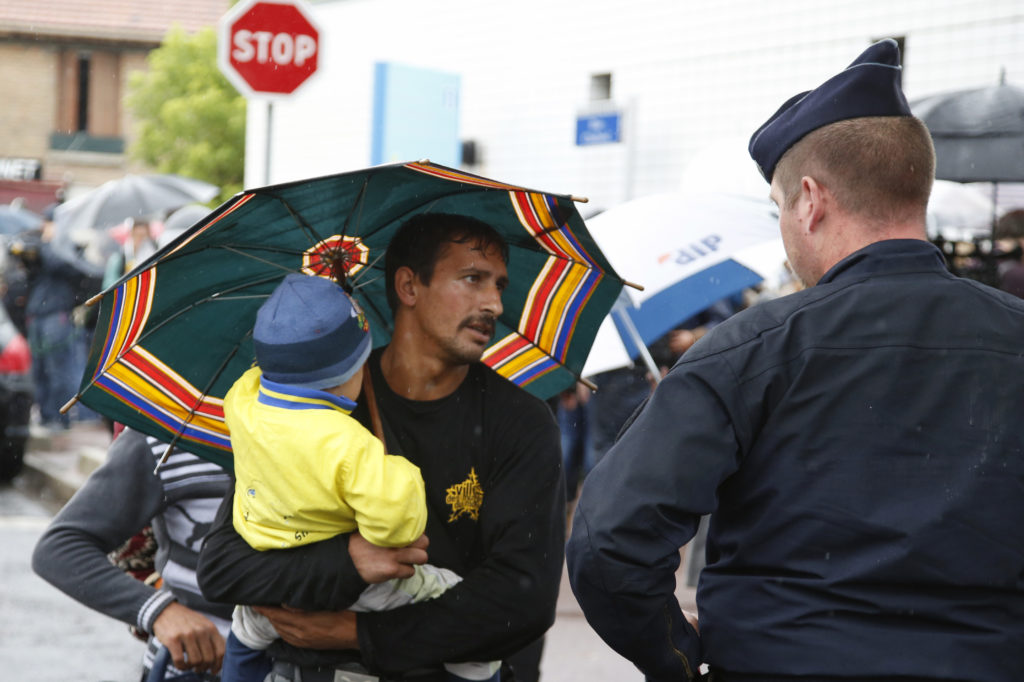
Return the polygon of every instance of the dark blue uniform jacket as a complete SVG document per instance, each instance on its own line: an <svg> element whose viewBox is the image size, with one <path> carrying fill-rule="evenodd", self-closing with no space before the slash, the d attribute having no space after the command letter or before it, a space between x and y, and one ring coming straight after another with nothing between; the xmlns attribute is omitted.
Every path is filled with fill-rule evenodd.
<svg viewBox="0 0 1024 682"><path fill-rule="evenodd" d="M751 308L722 323L678 362L585 483L568 549L570 580L589 622L612 647L635 662L651 680L687 680L702 660L740 680L749 676L874 679L895 677L985 681L1024 680L1024 301L947 272L939 251L923 240L892 240L873 244L839 262L813 288ZM711 513L707 563L699 584L700 636L684 621L673 593L680 547L694 536L700 516Z"/></svg>

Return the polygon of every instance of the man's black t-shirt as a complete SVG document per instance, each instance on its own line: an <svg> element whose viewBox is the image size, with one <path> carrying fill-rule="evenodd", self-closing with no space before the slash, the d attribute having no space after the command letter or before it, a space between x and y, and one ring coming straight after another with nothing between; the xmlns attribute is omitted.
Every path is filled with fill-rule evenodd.
<svg viewBox="0 0 1024 682"><path fill-rule="evenodd" d="M429 549L431 563L448 568L461 575L481 562L486 553L479 536L481 513L486 515L492 506L489 491L497 460L512 455L497 441L502 436L484 423L488 405L475 396L486 395L490 371L482 365L473 365L466 379L454 393L435 401L412 401L394 393L380 374L378 354L371 361L376 397L384 426L388 453L402 455L421 468L427 497L428 520L425 532L432 542ZM519 392L505 392L511 394L499 397L496 406L505 414L521 410L523 406L515 404ZM361 400L354 416L366 425L370 423L365 400ZM499 405L507 398L512 398L508 405Z"/></svg>

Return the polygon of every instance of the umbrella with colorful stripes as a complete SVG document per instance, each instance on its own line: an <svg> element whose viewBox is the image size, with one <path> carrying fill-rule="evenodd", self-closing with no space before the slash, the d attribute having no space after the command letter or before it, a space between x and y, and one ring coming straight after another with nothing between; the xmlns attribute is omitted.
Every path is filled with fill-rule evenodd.
<svg viewBox="0 0 1024 682"><path fill-rule="evenodd" d="M77 398L88 406L124 424L166 440L178 439L184 447L221 464L230 465L230 444L223 418L222 399L232 384L254 361L251 333L257 309L283 277L290 272L329 277L341 266L370 321L375 347L389 342L392 319L385 297L383 254L393 233L408 217L427 212L468 215L490 224L504 236L510 246L509 279L495 336L482 361L539 397L549 397L578 380L599 324L611 307L623 284L587 231L571 197L539 192L423 162L385 166L244 191L218 208L101 294L95 339Z"/></svg>

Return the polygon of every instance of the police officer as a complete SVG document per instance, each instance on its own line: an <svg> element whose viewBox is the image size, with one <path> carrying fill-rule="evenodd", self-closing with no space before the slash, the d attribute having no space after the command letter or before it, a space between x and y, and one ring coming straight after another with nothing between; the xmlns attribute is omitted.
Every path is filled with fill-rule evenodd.
<svg viewBox="0 0 1024 682"><path fill-rule="evenodd" d="M871 46L843 72L786 102L752 137L749 151L770 184L789 261L808 289L741 312L709 332L676 364L584 485L567 551L571 584L589 622L609 645L636 664L650 680L693 680L706 662L715 682L801 680L1018 680L1024 665L1024 422L1016 414L1024 400L1024 300L948 273L940 252L925 239L925 211L935 170L929 131L911 113L901 89L898 47L887 39ZM711 514L706 562L697 593L699 617L683 615L673 594L680 547L693 537L702 514Z"/></svg>

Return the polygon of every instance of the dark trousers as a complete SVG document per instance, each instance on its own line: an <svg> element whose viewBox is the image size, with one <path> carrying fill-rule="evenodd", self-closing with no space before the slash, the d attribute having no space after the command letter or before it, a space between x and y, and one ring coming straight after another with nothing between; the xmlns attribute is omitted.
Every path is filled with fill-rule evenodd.
<svg viewBox="0 0 1024 682"><path fill-rule="evenodd" d="M84 365L84 359L77 341L77 334L69 312L58 312L28 318L28 339L32 356L32 376L36 393L35 397L43 424L54 424L69 425L69 416L60 414L60 409L77 391Z"/></svg>
<svg viewBox="0 0 1024 682"><path fill-rule="evenodd" d="M244 645L236 637L232 631L226 640L225 651L221 673L221 682L262 682L271 671L272 661L265 651L252 649Z"/></svg>

